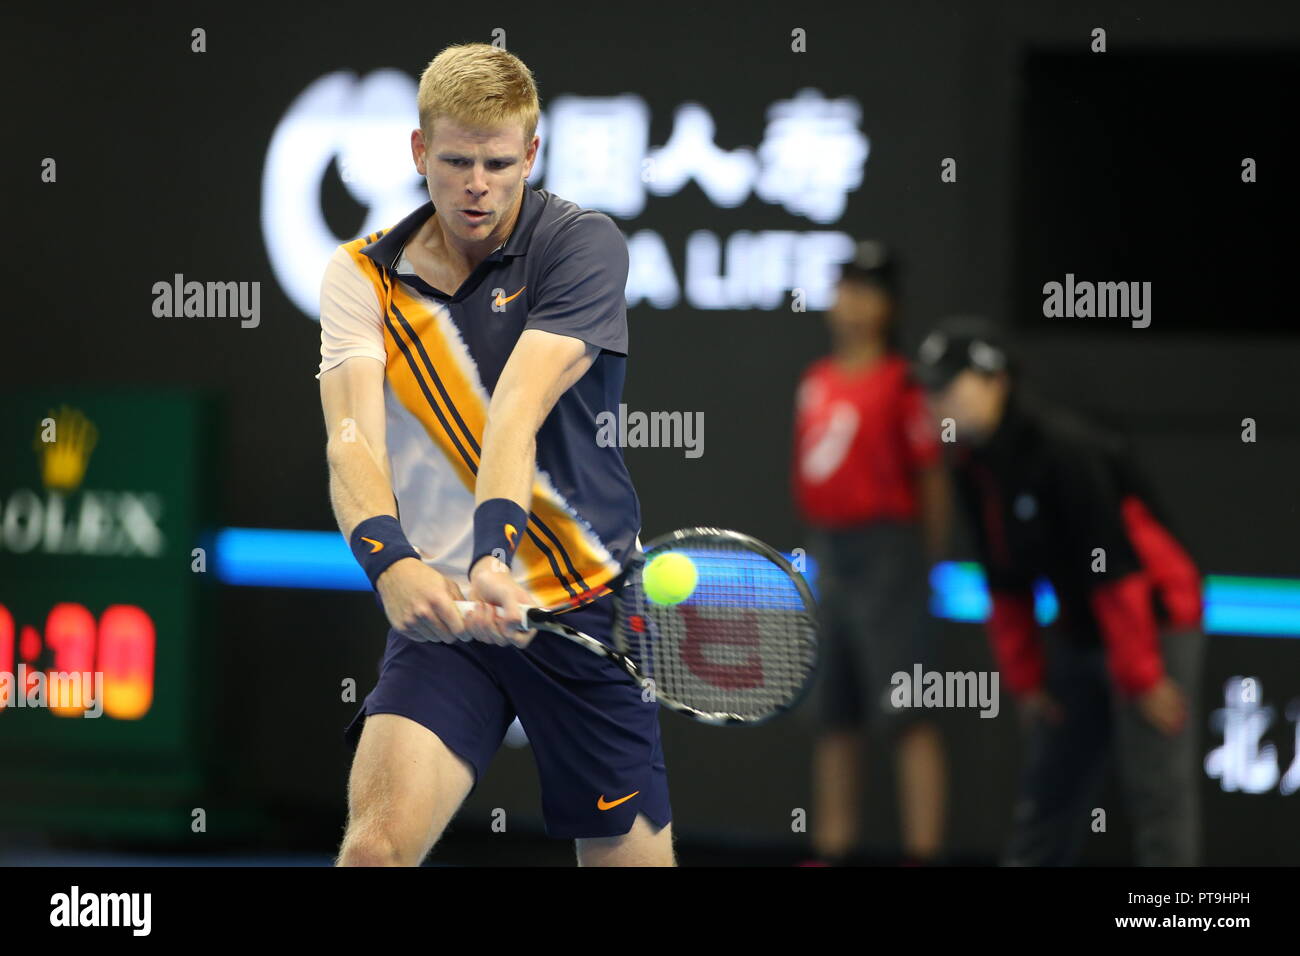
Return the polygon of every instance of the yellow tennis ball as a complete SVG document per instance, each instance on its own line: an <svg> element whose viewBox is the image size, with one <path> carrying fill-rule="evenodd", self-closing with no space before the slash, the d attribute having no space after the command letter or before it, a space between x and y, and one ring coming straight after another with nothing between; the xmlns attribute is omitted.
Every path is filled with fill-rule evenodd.
<svg viewBox="0 0 1300 956"><path fill-rule="evenodd" d="M645 567L642 574L642 580L645 593L650 600L660 605L674 605L683 602L694 592L698 579L697 569L690 558L681 553L667 552L654 557Z"/></svg>

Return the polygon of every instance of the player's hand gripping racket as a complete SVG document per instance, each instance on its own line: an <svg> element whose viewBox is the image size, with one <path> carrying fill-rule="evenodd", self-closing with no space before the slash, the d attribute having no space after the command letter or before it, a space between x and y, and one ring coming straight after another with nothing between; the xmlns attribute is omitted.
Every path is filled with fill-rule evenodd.
<svg viewBox="0 0 1300 956"><path fill-rule="evenodd" d="M746 534L710 528L691 528L657 538L629 570L615 598L617 610L611 646L566 624L561 611L527 607L519 627L560 635L618 665L661 705L705 723L719 725L756 724L792 708L804 694L817 663L817 631L813 599L805 581L777 551ZM461 602L466 611L473 602Z"/></svg>

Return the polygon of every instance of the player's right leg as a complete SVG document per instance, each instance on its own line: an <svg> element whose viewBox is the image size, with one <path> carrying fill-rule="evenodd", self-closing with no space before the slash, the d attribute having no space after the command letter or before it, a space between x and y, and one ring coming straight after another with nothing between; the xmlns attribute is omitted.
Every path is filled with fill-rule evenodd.
<svg viewBox="0 0 1300 956"><path fill-rule="evenodd" d="M349 816L338 860L340 865L419 865L487 768L515 714L494 674L497 659L519 653L516 649L477 643L448 644L410 640L389 630L378 682L343 735L356 754L349 779Z"/></svg>
<svg viewBox="0 0 1300 956"><path fill-rule="evenodd" d="M424 860L474 785L474 770L467 761L453 753L431 730L404 716L381 713L368 717L362 730L348 784L348 822L336 864L340 866L417 866Z"/></svg>

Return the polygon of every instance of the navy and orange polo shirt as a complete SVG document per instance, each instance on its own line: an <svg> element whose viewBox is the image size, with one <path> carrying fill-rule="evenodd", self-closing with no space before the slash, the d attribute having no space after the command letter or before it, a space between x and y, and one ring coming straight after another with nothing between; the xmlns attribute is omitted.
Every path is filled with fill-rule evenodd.
<svg viewBox="0 0 1300 956"><path fill-rule="evenodd" d="M357 355L385 363L386 442L402 528L425 562L465 587L472 547L475 486L489 401L505 363L525 328L573 336L601 350L591 369L559 399L537 434L536 470L526 533L514 560L515 577L549 607L601 595L637 547L640 507L619 447L598 444L600 413L617 415L625 378L628 341L625 294L629 257L624 237L609 217L525 184L520 214L511 235L453 292L435 289L418 277L403 253L406 243L436 210L428 202L391 228L340 245L327 266L321 292L321 374Z"/></svg>

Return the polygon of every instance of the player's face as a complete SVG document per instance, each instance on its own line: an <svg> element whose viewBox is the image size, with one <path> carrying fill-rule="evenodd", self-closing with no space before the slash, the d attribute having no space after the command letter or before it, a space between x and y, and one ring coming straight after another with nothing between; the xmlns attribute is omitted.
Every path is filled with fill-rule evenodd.
<svg viewBox="0 0 1300 956"><path fill-rule="evenodd" d="M832 332L837 339L856 341L884 336L894 305L889 294L875 284L851 280L841 280L836 286L836 295L828 314L828 318Z"/></svg>
<svg viewBox="0 0 1300 956"><path fill-rule="evenodd" d="M523 188L536 156L539 139L535 135L531 143L525 143L522 122L486 128L469 128L445 117L434 119L431 135L427 138L418 130L413 133L412 144L417 170L427 178L427 189L445 232L466 244L490 243L494 246L505 240L513 226Z"/></svg>
<svg viewBox="0 0 1300 956"><path fill-rule="evenodd" d="M981 443L996 429L1004 408L1007 386L1005 375L990 376L971 369L964 369L943 389L930 393L930 402L934 416L942 423L944 419L952 419L956 426L955 435L958 442Z"/></svg>

